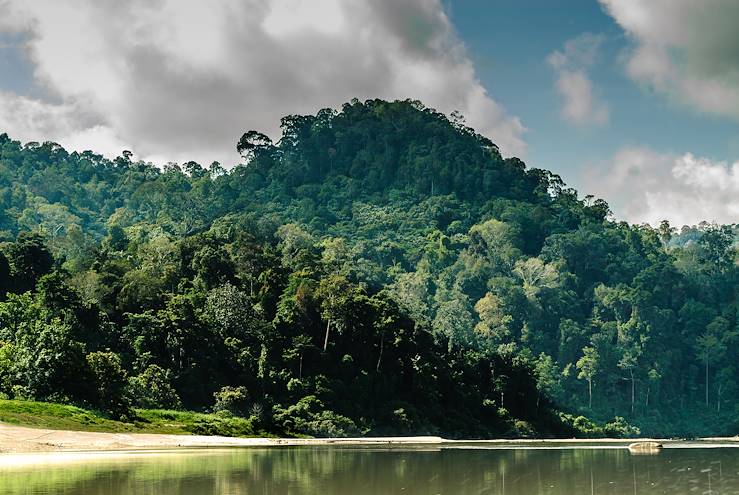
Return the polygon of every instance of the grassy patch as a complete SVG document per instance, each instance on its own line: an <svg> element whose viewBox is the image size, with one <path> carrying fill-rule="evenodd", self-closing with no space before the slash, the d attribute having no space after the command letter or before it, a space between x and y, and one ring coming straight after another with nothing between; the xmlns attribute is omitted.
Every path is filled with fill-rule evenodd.
<svg viewBox="0 0 739 495"><path fill-rule="evenodd" d="M187 434L234 436L264 436L262 432L255 431L252 419L182 411L135 409L136 417L130 423L111 419L102 414L74 406L40 402L13 400L0 400L0 422L24 426L52 429L80 431L146 433Z"/></svg>

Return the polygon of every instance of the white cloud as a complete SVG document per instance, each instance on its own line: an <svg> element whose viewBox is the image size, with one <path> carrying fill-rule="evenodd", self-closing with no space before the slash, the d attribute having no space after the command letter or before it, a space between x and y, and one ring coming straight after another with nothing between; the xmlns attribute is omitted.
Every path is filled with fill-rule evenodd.
<svg viewBox="0 0 739 495"><path fill-rule="evenodd" d="M565 43L563 50L551 53L547 59L548 63L555 71L557 76L556 89L563 99L563 104L561 112L563 118L570 123L580 126L605 124L609 117L608 105L595 96L592 83L588 74L588 70L594 63L602 41L602 37L586 33Z"/></svg>
<svg viewBox="0 0 739 495"><path fill-rule="evenodd" d="M13 8L12 9L11 0L0 0L0 21L0 32L12 34L20 33L29 28L29 19L25 16L20 14L17 9Z"/></svg>
<svg viewBox="0 0 739 495"><path fill-rule="evenodd" d="M112 0L79 0L73 4L51 0L0 0L0 19L13 19L12 26L0 20L0 30L23 32L37 83L48 92L48 100L31 100L8 93L0 94L0 108L15 107L15 112L2 112L0 126L17 139L42 141L47 139L85 148L108 147L126 143L138 156L209 162L216 159L228 166L236 161L235 144L243 131L256 128L277 137L281 115L312 112L356 98L417 99L443 112L461 111L469 124L495 141L506 155L525 153L524 126L490 97L477 78L474 69L439 0L387 0L368 2L361 0L219 0L211 2L192 0L133 0L125 3Z"/></svg>
<svg viewBox="0 0 739 495"><path fill-rule="evenodd" d="M115 156L128 147L110 127L98 124L98 118L83 107L73 102L56 104L42 102L34 99L0 91L0 132L8 131L14 139L21 139L25 141L42 141L50 139L64 144L70 148L81 151L91 149L95 152Z"/></svg>
<svg viewBox="0 0 739 495"><path fill-rule="evenodd" d="M736 223L739 218L739 161L732 164L694 156L689 153L681 155L662 153L646 148L624 148L617 153L609 163L592 167L584 176L587 188L608 201L617 217L635 223L648 223L656 226L664 218L676 226L697 224L702 221L715 221L719 223Z"/></svg>
<svg viewBox="0 0 739 495"><path fill-rule="evenodd" d="M739 2L731 0L599 0L605 9L634 41L633 50L628 54L627 71L631 78L662 94L669 96L673 101L710 113L739 118L739 30L736 23L739 18Z"/></svg>

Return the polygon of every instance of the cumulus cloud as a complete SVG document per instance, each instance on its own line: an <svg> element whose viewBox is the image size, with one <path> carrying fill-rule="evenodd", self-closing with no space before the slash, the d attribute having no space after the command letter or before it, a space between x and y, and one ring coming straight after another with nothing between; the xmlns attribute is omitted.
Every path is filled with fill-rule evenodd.
<svg viewBox="0 0 739 495"><path fill-rule="evenodd" d="M40 141L51 140L62 143L70 149L82 150L94 148L94 152L115 156L125 149L130 149L130 146L119 138L111 127L99 123L102 119L84 107L73 102L63 103L49 103L7 92L0 91L0 132L7 132L15 139L26 141Z"/></svg>
<svg viewBox="0 0 739 495"><path fill-rule="evenodd" d="M588 74L588 70L594 63L603 40L602 36L586 33L578 37L567 41L562 50L553 51L546 60L556 73L556 89L563 99L563 104L561 112L563 118L570 123L580 126L605 124L610 116L607 104L595 96L592 82Z"/></svg>
<svg viewBox="0 0 739 495"><path fill-rule="evenodd" d="M628 55L627 68L630 77L658 92L667 95L675 101L708 113L739 118L739 30L736 23L739 18L739 2L731 0L599 0L605 9L634 41L634 47Z"/></svg>
<svg viewBox="0 0 739 495"><path fill-rule="evenodd" d="M211 2L192 0L79 0L73 4L51 0L0 0L0 31L21 33L34 70L35 81L49 98L32 100L9 93L0 93L0 126L18 139L55 140L65 145L86 148L125 146L143 157L167 157L172 160L220 161L229 166L236 161L235 143L242 132L254 128L278 137L281 115L312 112L356 98L417 99L443 112L462 111L468 123L497 143L506 155L524 153L523 125L492 99L476 77L475 70L439 0L219 0Z"/></svg>
<svg viewBox="0 0 739 495"><path fill-rule="evenodd" d="M719 223L735 223L739 217L739 161L732 164L694 156L689 153L681 155L662 153L646 148L623 148L604 166L591 167L586 174L586 183L589 190L608 200L617 217L635 223L646 223L656 225L665 218L676 226L697 224L702 221L715 221Z"/></svg>

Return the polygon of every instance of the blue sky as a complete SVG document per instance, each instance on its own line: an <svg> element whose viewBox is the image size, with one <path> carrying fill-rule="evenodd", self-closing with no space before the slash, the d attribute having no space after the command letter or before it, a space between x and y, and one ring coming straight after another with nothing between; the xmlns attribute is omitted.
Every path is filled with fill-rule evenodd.
<svg viewBox="0 0 739 495"><path fill-rule="evenodd" d="M7 34L0 33L0 78L1 90L10 91L20 94L28 92L33 84L31 65L25 58L20 42L20 37Z"/></svg>
<svg viewBox="0 0 739 495"><path fill-rule="evenodd" d="M497 0L493 2L481 0L457 0L447 4L451 19L468 48L483 84L511 113L520 116L527 129L526 138L528 145L526 160L530 165L554 170L579 187L587 187L579 178L584 168L592 168L615 154L620 148L647 146L664 153L679 154L688 152L720 161L733 161L739 158L739 127L735 119L686 108L631 80L626 73L623 56L633 44L599 2L588 0ZM604 40L597 58L589 72L595 88L603 99L609 103L609 121L604 125L580 127L566 123L560 115L561 99L554 87L555 74L545 61L550 53L583 33L602 35Z"/></svg>
<svg viewBox="0 0 739 495"><path fill-rule="evenodd" d="M739 1L707 0L699 5L691 0L273 0L199 2L195 0L164 0L155 4L134 2L118 5L85 0L75 2L0 0L0 130L22 141L56 140L70 149L93 149L112 156L127 148L143 159L161 163L194 159L206 164L215 159L229 166L237 161L233 145L240 133L253 127L279 137L278 117L291 113L309 113L326 106L336 107L353 97L416 98L444 112L462 111L468 123L500 145L504 154L522 156L529 166L551 169L584 194L591 193L609 200L617 219L656 224L665 217L677 225L702 221L739 222L739 36L732 20L739 18Z"/></svg>

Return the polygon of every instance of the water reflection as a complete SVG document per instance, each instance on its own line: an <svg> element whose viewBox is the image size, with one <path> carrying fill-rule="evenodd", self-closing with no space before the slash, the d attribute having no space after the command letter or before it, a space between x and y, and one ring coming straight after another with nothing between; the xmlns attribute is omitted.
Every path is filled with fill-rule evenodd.
<svg viewBox="0 0 739 495"><path fill-rule="evenodd" d="M295 448L230 450L106 456L102 457L82 456L67 462L58 462L59 458L41 456L26 464L0 463L0 494L77 494L81 495L152 494L160 495L247 494L436 494L565 495L650 494L669 493L673 495L739 493L739 449L667 449L655 456L634 456L624 449L503 450L471 449L416 450L325 447L301 447Z"/></svg>

